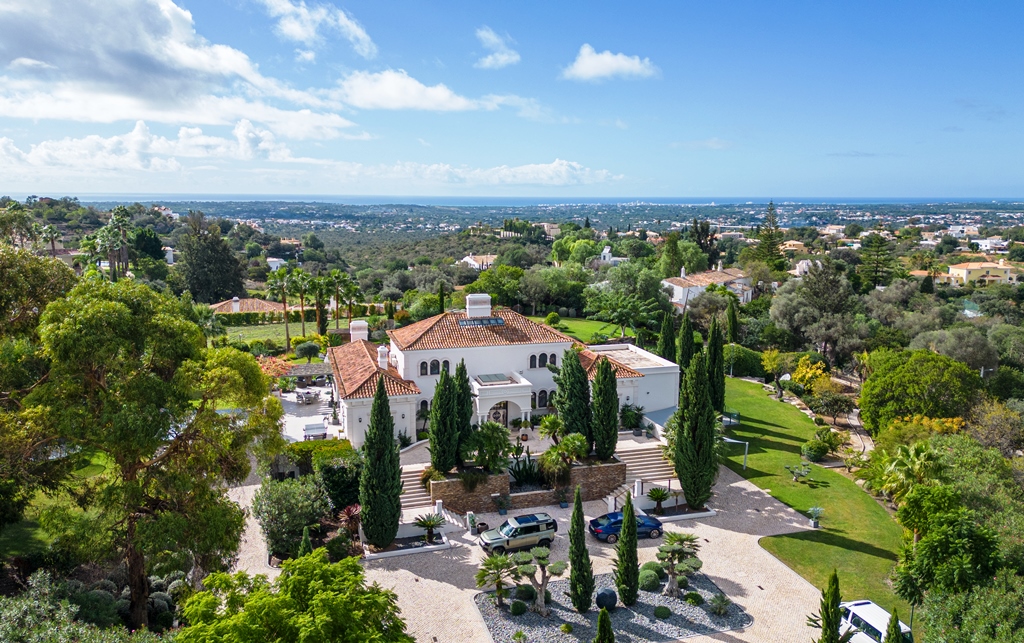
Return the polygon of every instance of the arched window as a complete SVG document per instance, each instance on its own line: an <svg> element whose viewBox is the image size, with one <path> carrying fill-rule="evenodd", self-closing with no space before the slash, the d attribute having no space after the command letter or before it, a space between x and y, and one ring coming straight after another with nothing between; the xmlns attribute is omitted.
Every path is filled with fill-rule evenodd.
<svg viewBox="0 0 1024 643"><path fill-rule="evenodd" d="M549 364L553 366L556 365L556 354L550 354L549 359Z"/></svg>
<svg viewBox="0 0 1024 643"><path fill-rule="evenodd" d="M427 400L422 400L419 406L421 411L428 411L429 409L429 405Z"/></svg>
<svg viewBox="0 0 1024 643"><path fill-rule="evenodd" d="M436 375L440 374L440 362L437 360L432 360L430 363L430 375Z"/></svg>
<svg viewBox="0 0 1024 643"><path fill-rule="evenodd" d="M542 408L546 408L548 404L548 395L547 391L541 390L537 397L538 406Z"/></svg>
<svg viewBox="0 0 1024 643"><path fill-rule="evenodd" d="M531 407L534 408L538 408L537 404L538 400L537 393L532 391L531 396Z"/></svg>
<svg viewBox="0 0 1024 643"><path fill-rule="evenodd" d="M537 359L536 355L531 355L530 358L530 368L533 369L537 367Z"/></svg>
<svg viewBox="0 0 1024 643"><path fill-rule="evenodd" d="M450 372L450 365L448 360L444 360L442 364L442 369L446 372Z"/></svg>
<svg viewBox="0 0 1024 643"><path fill-rule="evenodd" d="M542 353L539 357L538 363L538 367L542 368L546 367L547 363L547 355Z"/></svg>
<svg viewBox="0 0 1024 643"><path fill-rule="evenodd" d="M424 376L428 375L428 366L427 362L423 361L425 362L421 362L419 368L419 372L420 376Z"/></svg>

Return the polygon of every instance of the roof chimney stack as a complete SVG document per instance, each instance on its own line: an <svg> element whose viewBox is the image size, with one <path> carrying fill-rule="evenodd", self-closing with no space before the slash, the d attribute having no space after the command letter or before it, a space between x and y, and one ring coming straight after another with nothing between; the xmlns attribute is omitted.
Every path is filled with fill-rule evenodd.
<svg viewBox="0 0 1024 643"><path fill-rule="evenodd" d="M240 313L240 301L238 296L233 297L231 307L232 313Z"/></svg>
<svg viewBox="0 0 1024 643"><path fill-rule="evenodd" d="M350 330L350 342L361 341L368 341L369 332L368 329L368 323L364 320L356 320L351 323Z"/></svg>
<svg viewBox="0 0 1024 643"><path fill-rule="evenodd" d="M389 365L389 352L387 346L382 345L377 348L377 359L379 368L387 370Z"/></svg>
<svg viewBox="0 0 1024 643"><path fill-rule="evenodd" d="M483 293L473 293L466 296L466 314L467 318L487 318L492 316L491 307L491 298L489 294Z"/></svg>
<svg viewBox="0 0 1024 643"><path fill-rule="evenodd" d="M684 279L686 278L686 271L685 266L683 267L681 267L680 273L680 277Z"/></svg>

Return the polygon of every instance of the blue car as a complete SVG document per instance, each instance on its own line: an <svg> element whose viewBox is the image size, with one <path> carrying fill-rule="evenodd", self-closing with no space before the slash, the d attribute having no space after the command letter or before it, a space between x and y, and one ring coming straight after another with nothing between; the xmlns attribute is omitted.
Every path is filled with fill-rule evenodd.
<svg viewBox="0 0 1024 643"><path fill-rule="evenodd" d="M591 534L600 540L613 544L617 542L622 525L623 517L622 512L614 512L592 519L589 523L589 530ZM638 535L657 539L663 532L662 522L654 518L646 515L638 515L636 518Z"/></svg>

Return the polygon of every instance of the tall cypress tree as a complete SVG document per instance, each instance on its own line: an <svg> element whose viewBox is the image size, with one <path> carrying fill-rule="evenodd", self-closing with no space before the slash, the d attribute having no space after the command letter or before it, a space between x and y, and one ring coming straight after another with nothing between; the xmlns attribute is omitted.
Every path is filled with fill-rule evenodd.
<svg viewBox="0 0 1024 643"><path fill-rule="evenodd" d="M708 342L705 349L707 356L707 374L709 385L709 390L712 406L716 411L720 412L724 411L725 389L725 378L724 341L721 329L718 323L717 319L713 319L710 327Z"/></svg>
<svg viewBox="0 0 1024 643"><path fill-rule="evenodd" d="M435 391L430 412L429 434L431 465L434 470L443 473L447 473L458 464L458 447L460 434L457 426L458 421L456 405L456 392L452 379L446 371L442 369Z"/></svg>
<svg viewBox="0 0 1024 643"><path fill-rule="evenodd" d="M738 314L738 308L735 299L729 296L729 301L726 312L726 338L729 343L737 343L738 339L740 326Z"/></svg>
<svg viewBox="0 0 1024 643"><path fill-rule="evenodd" d="M885 640L897 643L901 643L903 639L903 633L900 624L897 610L894 609L887 626Z"/></svg>
<svg viewBox="0 0 1024 643"><path fill-rule="evenodd" d="M668 312L664 314L657 347L657 354L663 358L674 363L677 361L677 352L676 341L672 317L674 313Z"/></svg>
<svg viewBox="0 0 1024 643"><path fill-rule="evenodd" d="M840 631L841 623L841 616L840 605L841 599L838 576L836 570L833 570L826 587L822 591L819 613L808 618L808 625L823 630L817 643L840 643L841 639Z"/></svg>
<svg viewBox="0 0 1024 643"><path fill-rule="evenodd" d="M592 643L615 643L615 638L611 623L609 612L604 608L600 608L596 630L596 636Z"/></svg>
<svg viewBox="0 0 1024 643"><path fill-rule="evenodd" d="M438 295L440 311L442 314L445 310L445 292L444 283L439 281L438 286Z"/></svg>
<svg viewBox="0 0 1024 643"><path fill-rule="evenodd" d="M460 360L456 368L453 380L455 395L455 405L457 421L456 425L459 436L457 453L461 454L462 449L472 432L472 422L474 411L473 393L464 360Z"/></svg>
<svg viewBox="0 0 1024 643"><path fill-rule="evenodd" d="M679 335L678 348L678 353L676 361L683 373L688 368L695 352L694 329L688 311L683 314L682 324ZM682 384L682 374L680 381Z"/></svg>
<svg viewBox="0 0 1024 643"><path fill-rule="evenodd" d="M399 454L394 435L394 422L391 413L383 376L378 381L363 449L364 453L364 465L361 473L359 491L363 531L369 543L379 548L387 547L393 542L397 532L401 515L401 505L400 496L402 492L401 472Z"/></svg>
<svg viewBox="0 0 1024 643"><path fill-rule="evenodd" d="M592 427L592 417L590 388L587 376L580 362L578 353L568 348L563 355L561 368L557 378L556 409L565 426L567 433L578 433L587 437L589 449L593 450L594 442Z"/></svg>
<svg viewBox="0 0 1024 643"><path fill-rule="evenodd" d="M685 383L680 398L680 408L675 419L675 440L674 467L688 505L696 510L702 508L711 495L711 489L717 474L718 463L714 447L715 412L711 404L707 375L706 354L702 351L695 356L686 372Z"/></svg>
<svg viewBox="0 0 1024 643"><path fill-rule="evenodd" d="M570 593L570 599L575 609L581 613L585 613L591 608L595 586L592 566L587 547L587 531L585 525L580 486L577 485L574 498L574 508L571 518L569 531Z"/></svg>
<svg viewBox="0 0 1024 643"><path fill-rule="evenodd" d="M630 492L627 491L626 499L622 511L623 518L616 550L616 558L614 562L615 572L615 580L620 599L625 606L632 606L638 598L639 584L639 568L637 548L637 522Z"/></svg>
<svg viewBox="0 0 1024 643"><path fill-rule="evenodd" d="M616 378L610 362L607 358L599 358L593 386L593 430L595 450L597 457L603 460L611 458L616 449L618 434L618 422L619 404L618 400Z"/></svg>

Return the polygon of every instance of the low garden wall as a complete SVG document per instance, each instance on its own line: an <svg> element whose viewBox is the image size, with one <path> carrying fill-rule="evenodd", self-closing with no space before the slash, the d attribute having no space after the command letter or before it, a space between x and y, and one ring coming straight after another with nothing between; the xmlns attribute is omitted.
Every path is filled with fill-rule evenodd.
<svg viewBox="0 0 1024 643"><path fill-rule="evenodd" d="M459 479L430 482L431 503L442 500L446 508L461 514L471 511L478 513L494 512L497 508L492 498L493 494L504 495L510 492L510 476L506 473L488 476L471 491L467 490ZM572 467L569 486L570 491L580 486L583 501L600 500L626 482L626 463L616 462L604 464L583 464ZM555 490L540 490L510 494L511 510L519 510L548 505L558 504L558 496Z"/></svg>

